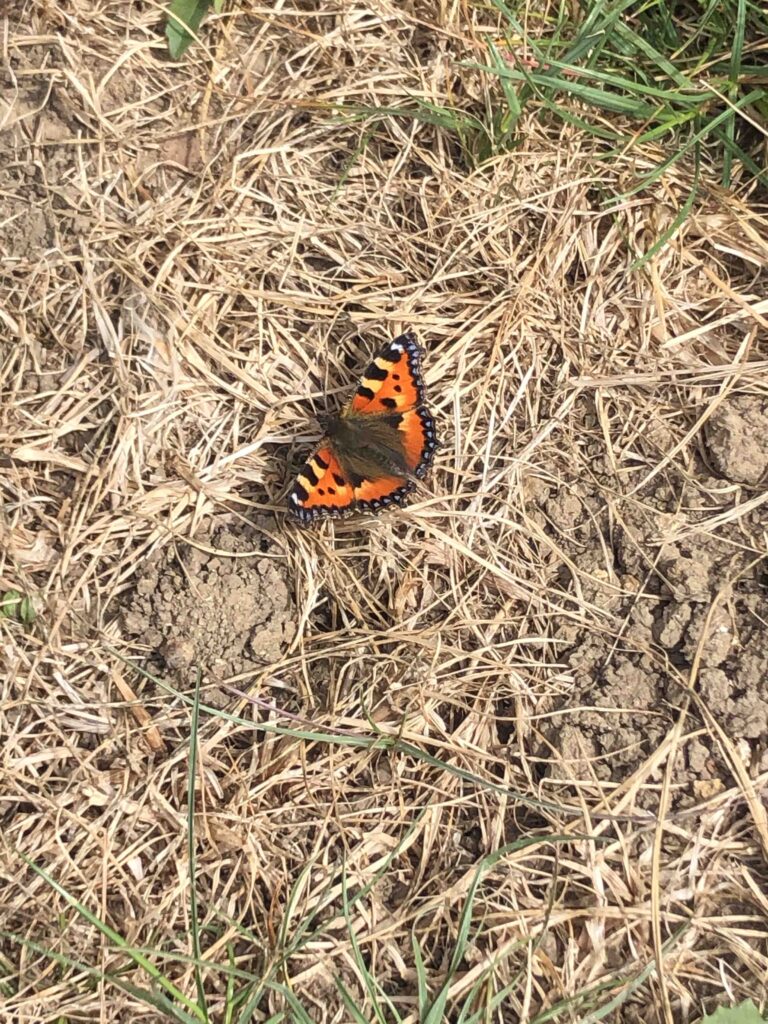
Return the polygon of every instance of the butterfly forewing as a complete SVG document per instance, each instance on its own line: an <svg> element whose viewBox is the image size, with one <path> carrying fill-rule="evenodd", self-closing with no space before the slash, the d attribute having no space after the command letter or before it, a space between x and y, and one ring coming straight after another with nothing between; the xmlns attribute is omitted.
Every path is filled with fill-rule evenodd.
<svg viewBox="0 0 768 1024"><path fill-rule="evenodd" d="M404 411L422 404L424 400L424 389L421 368L421 350L412 332L406 332L382 348L364 373L350 406L353 412L378 413Z"/></svg>

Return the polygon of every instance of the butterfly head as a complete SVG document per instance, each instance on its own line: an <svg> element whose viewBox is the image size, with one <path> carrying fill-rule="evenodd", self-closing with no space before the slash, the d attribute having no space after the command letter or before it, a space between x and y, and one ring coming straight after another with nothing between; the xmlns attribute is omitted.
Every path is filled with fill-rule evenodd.
<svg viewBox="0 0 768 1024"><path fill-rule="evenodd" d="M339 418L337 413L332 413L326 412L324 413L317 413L316 418L319 425L324 436L329 437L333 437L334 424Z"/></svg>

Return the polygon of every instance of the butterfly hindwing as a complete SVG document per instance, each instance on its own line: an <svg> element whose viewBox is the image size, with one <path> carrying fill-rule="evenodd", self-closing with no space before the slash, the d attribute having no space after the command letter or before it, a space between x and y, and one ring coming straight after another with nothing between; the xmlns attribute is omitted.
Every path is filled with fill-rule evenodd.
<svg viewBox="0 0 768 1024"><path fill-rule="evenodd" d="M421 349L413 332L407 332L383 346L365 372L350 405L350 410L355 413L378 413L404 411L423 404L425 392L421 367Z"/></svg>
<svg viewBox="0 0 768 1024"><path fill-rule="evenodd" d="M320 518L343 515L351 509L355 499L355 493L351 483L347 480L337 458L328 446L321 446L310 457L298 474L288 498L290 511L302 522L308 523Z"/></svg>
<svg viewBox="0 0 768 1024"><path fill-rule="evenodd" d="M384 476L373 480L364 478L355 489L356 510L377 512L393 504L402 504L404 500L413 489L415 485L404 477L394 476Z"/></svg>
<svg viewBox="0 0 768 1024"><path fill-rule="evenodd" d="M425 406L421 406L400 414L398 428L403 437L403 449L408 466L417 478L421 478L425 475L431 464L438 445L436 435L434 420L431 414Z"/></svg>

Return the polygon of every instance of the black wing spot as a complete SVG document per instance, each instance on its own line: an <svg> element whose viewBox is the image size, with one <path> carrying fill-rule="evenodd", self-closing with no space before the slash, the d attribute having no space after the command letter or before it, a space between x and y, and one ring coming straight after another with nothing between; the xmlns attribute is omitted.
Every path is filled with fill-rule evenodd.
<svg viewBox="0 0 768 1024"><path fill-rule="evenodd" d="M333 473L333 477L336 484L340 488L345 486L345 479L341 476L339 474Z"/></svg>
<svg viewBox="0 0 768 1024"><path fill-rule="evenodd" d="M325 460L320 456L320 455L316 454L313 456L315 462L324 470L328 469L329 463Z"/></svg>
<svg viewBox="0 0 768 1024"><path fill-rule="evenodd" d="M389 370L380 367L374 362L369 367L367 371L365 372L364 377L371 380L382 381L386 379L389 374Z"/></svg>
<svg viewBox="0 0 768 1024"><path fill-rule="evenodd" d="M292 494L299 502L303 503L308 499L309 495L308 491L298 482L296 482L293 487Z"/></svg>
<svg viewBox="0 0 768 1024"><path fill-rule="evenodd" d="M383 398L381 401L383 405L387 408L392 409L397 409L397 403L395 399L389 398Z"/></svg>
<svg viewBox="0 0 768 1024"><path fill-rule="evenodd" d="M361 397L366 399L371 400L375 397L375 392L369 388L364 385L360 385L357 390L357 395Z"/></svg>

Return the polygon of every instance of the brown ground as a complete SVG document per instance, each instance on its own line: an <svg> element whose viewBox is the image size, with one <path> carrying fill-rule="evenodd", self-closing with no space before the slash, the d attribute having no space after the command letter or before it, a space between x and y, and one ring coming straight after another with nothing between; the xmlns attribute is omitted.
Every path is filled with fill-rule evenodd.
<svg viewBox="0 0 768 1024"><path fill-rule="evenodd" d="M564 1001L557 1019L584 1019L616 1000L607 1020L693 1021L719 1003L767 996L765 781L768 777L768 306L768 220L738 178L728 194L705 166L703 194L677 236L639 271L629 269L685 203L692 181L683 165L612 213L601 198L627 189L660 152L605 161L572 129L553 131L533 107L515 150L471 171L449 133L401 119L381 120L361 150L362 126L334 121L329 103L393 104L410 95L484 102L489 85L455 61L478 56L483 27L451 7L433 25L424 12L393 6L379 19L341 2L314 13L243 10L219 20L180 66L165 61L154 8L30 5L10 28L0 114L2 405L0 409L0 585L34 595L39 617L32 628L1 619L0 908L0 1020L172 1020L108 978L148 987L149 977L29 865L29 860L132 945L151 950L162 972L194 1000L188 848L189 697L201 672L200 765L195 784L196 885L210 1020L224 1020L229 960L264 990L252 1019L267 1020L293 994L313 1020L348 1021L339 982L374 1020L363 964L406 1021L418 1021L416 937L433 997L448 979L448 1020L510 986L493 1021L533 1021ZM420 336L442 442L428 492L407 511L300 531L285 520L283 496L316 433L313 415L344 395L376 345L409 323ZM458 964L450 962L467 906L472 928Z"/></svg>
<svg viewBox="0 0 768 1024"><path fill-rule="evenodd" d="M592 486L580 482L556 492L540 492L536 498L542 530L558 537L572 564L557 567L564 580L578 579L583 600L621 621L621 628L603 637L579 625L561 630L572 686L545 731L547 742L565 758L558 771L565 779L623 782L660 749L678 716L684 695L693 687L696 709L687 727L691 732L673 768L673 804L688 805L725 789L734 770L713 733L700 727L715 720L736 743L736 751L747 767L759 772L768 771L768 753L762 740L768 733L768 609L764 561L755 558L766 517L760 508L734 514L735 479L724 474L712 475L709 466L756 467L768 472L768 402L747 398L720 405L687 473L671 468L631 495L616 496L609 506L603 495L620 483L604 458L590 459ZM639 795L640 803L654 810L659 797L652 786ZM661 763L645 780L661 784L665 767ZM650 438L652 444L673 441L662 429ZM709 524L720 515L724 520L715 532ZM752 430L762 417L763 431Z"/></svg>

